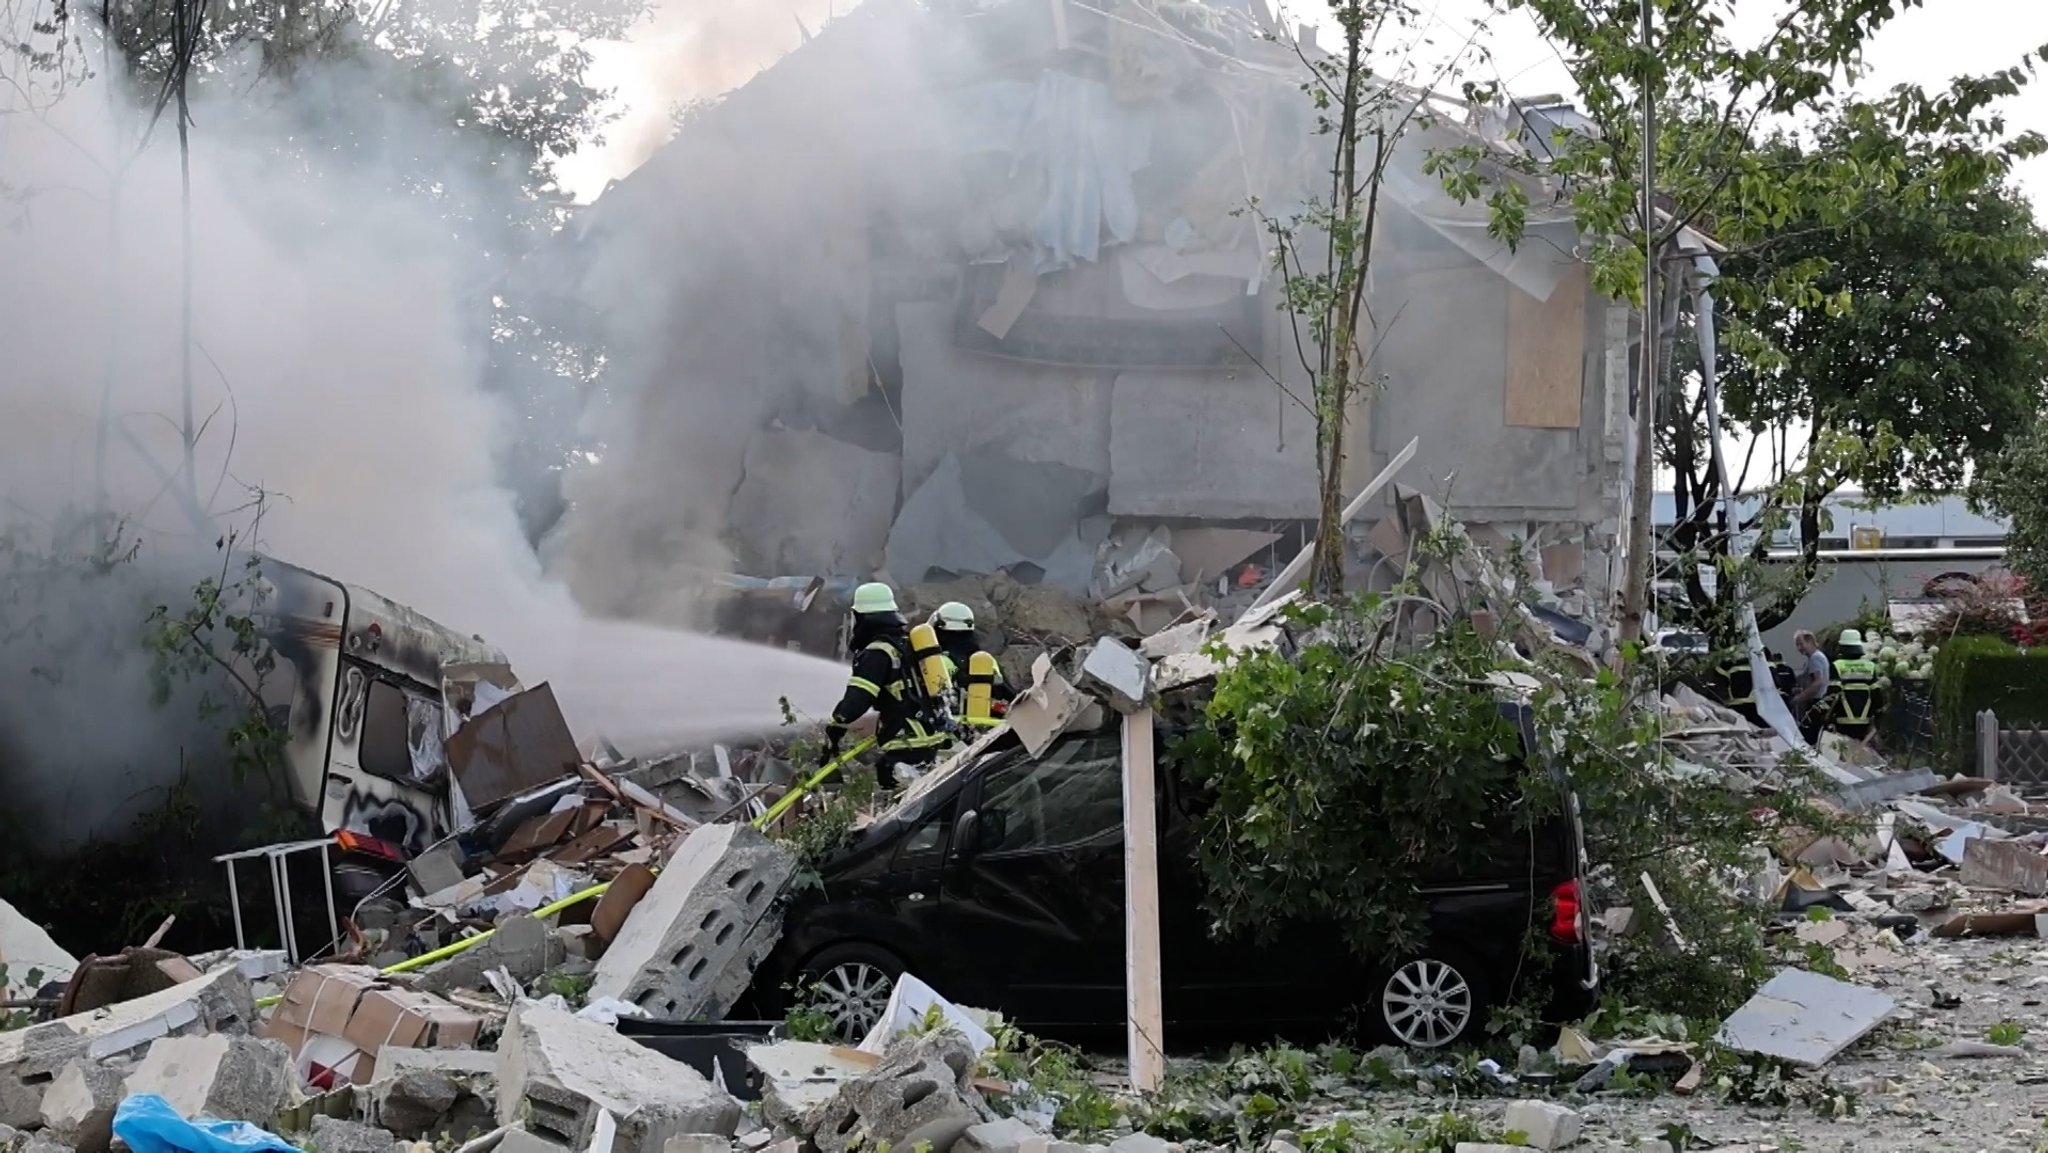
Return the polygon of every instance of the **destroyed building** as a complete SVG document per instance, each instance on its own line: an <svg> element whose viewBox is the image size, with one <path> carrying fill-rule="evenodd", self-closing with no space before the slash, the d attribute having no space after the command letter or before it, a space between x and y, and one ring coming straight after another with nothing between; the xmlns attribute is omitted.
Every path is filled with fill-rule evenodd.
<svg viewBox="0 0 2048 1153"><path fill-rule="evenodd" d="M1082 596L1180 598L1255 587L1301 545L1317 500L1312 418L1287 396L1310 392L1261 223L1246 205L1286 220L1329 179L1297 49L1315 54L1311 33L1298 42L1259 3L1042 0L974 4L868 0L719 102L685 111L674 140L574 219L523 271L526 290L578 301L609 358L604 459L565 482L570 508L545 544L554 565L593 610L670 619L694 571L926 581L999 572ZM1346 489L1354 492L1414 438L1419 448L1400 479L1445 501L1483 541L1519 537L1557 590L1583 589L1585 616L1603 617L1617 583L1632 434L1628 308L1592 291L1568 203L1555 187L1532 182L1527 239L1513 250L1489 237L1485 205L1457 203L1423 167L1433 151L1477 145L1503 155L1543 148L1565 111L1470 106L1429 97L1433 115L1411 127L1384 183L1371 282L1377 388L1356 405ZM1376 504L1352 528L1361 542L1389 510Z"/></svg>

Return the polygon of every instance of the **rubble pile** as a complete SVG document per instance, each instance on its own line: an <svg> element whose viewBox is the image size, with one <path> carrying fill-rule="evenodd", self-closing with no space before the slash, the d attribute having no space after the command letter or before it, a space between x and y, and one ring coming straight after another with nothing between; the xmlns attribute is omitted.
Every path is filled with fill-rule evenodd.
<svg viewBox="0 0 2048 1153"><path fill-rule="evenodd" d="M932 1153L1019 1153L1047 1145L1054 1115L1035 1087L986 1077L994 1022L903 975L880 1022L857 1047L764 1038L745 1051L752 1072L674 1059L627 1021L673 1027L728 1019L779 939L781 899L799 879L799 861L768 835L815 805L772 746L719 745L648 762L577 754L545 687L502 696L493 712L510 744L467 727L450 739L449 766L465 797L490 797L458 835L413 856L384 895L353 910L348 951L295 969L276 953L233 951L188 958L146 946L78 963L0 904L5 949L42 960L55 980L28 990L38 1020L0 1035L0 1148L79 1153L320 1149L322 1153L393 1153L408 1142L462 1140L461 1153L796 1153L929 1148ZM1810 951L1813 966L1783 969L1719 1028L1719 1047L1818 1070L1896 1015L1935 942L2038 936L2048 924L2048 809L1994 781L1893 770L1862 745L1797 746L1681 685L1655 701L1672 772L1706 777L1768 805L1801 761L1831 784L1840 830L1786 833L1739 883L1777 913L1776 933ZM1216 675L1210 640L1241 651L1296 643L1284 611L1301 595L1258 596L1233 620L1181 596L1170 617L1127 616L1076 647L1069 635L1106 624L1063 595L998 579L916 589L910 597L983 598L1035 652L1007 718L893 799L904 807L1008 732L1036 759L1064 733L1139 711ZM1596 668L1607 642L1576 591L1556 589L1534 541L1466 530L1420 493L1400 488L1373 545L1424 591L1389 601L1403 643L1420 644L1450 619L1470 619L1501 646L1504 689L1540 669ZM1671 1067L1698 1082L1698 1039L1588 1037L1570 1029L1519 1073L1481 1068L1497 1089L1561 1082L1593 1094L1630 1071ZM1125 540L1099 575L1106 598L1172 596L1183 565L1166 533ZM1520 1100L1506 1109L1501 1127L1537 1149L1580 1143L1583 1117L1554 1101ZM1647 877L1607 879L1659 908L1675 949L1686 935ZM1114 1153L1166 1153L1167 1143L1135 1133L1107 1146ZM1627 906L1596 919L1609 937L1641 931ZM770 822L768 803L795 790L800 802ZM1983 1041L1958 1056L1995 1056L2014 1047Z"/></svg>

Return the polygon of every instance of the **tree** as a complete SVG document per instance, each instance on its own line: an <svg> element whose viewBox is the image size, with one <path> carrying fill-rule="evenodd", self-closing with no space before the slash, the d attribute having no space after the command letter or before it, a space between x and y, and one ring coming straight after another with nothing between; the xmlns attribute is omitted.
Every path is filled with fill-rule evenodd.
<svg viewBox="0 0 2048 1153"><path fill-rule="evenodd" d="M1407 0L1329 0L1330 13L1344 40L1339 54L1315 54L1295 48L1311 77L1301 85L1317 111L1317 134L1330 139L1328 199L1310 194L1300 212L1285 219L1259 214L1275 241L1273 261L1283 280L1283 307L1292 314L1295 351L1313 391L1304 404L1315 422L1318 487L1316 534L1308 584L1314 594L1335 595L1343 589L1345 542L1342 521L1348 424L1353 404L1375 383L1370 344L1377 334L1367 294L1381 191L1388 166L1410 128L1429 121L1428 94L1473 50L1469 41L1433 70L1414 66L1410 55L1429 40L1412 30L1427 23Z"/></svg>
<svg viewBox="0 0 2048 1153"><path fill-rule="evenodd" d="M2022 434L2014 437L2002 453L1985 468L1973 489L1973 502L1978 506L2010 519L2006 539L2006 566L2026 580L2031 599L2037 603L2048 590L2048 419L2037 416Z"/></svg>
<svg viewBox="0 0 2048 1153"><path fill-rule="evenodd" d="M1688 412L1680 375L1659 370L1672 363L1682 257L1673 245L1688 228L1707 232L1736 254L1763 250L1797 220L1828 229L1848 225L1859 209L1919 178L1945 188L1981 183L2000 170L2004 127L1991 105L2020 91L2031 75L2034 53L1990 76L1963 78L1938 95L1903 86L1875 101L1841 100L1834 94L1856 78L1862 45L1897 14L1898 7L1859 0L1786 0L1777 23L1761 39L1741 44L1730 36L1723 6L1714 0L1496 0L1502 8L1529 12L1572 70L1581 106L1598 131L1557 134L1550 157L1524 162L1522 170L1547 177L1573 207L1593 264L1593 285L1610 296L1655 307L1636 385L1639 444L1622 625L1623 640L1641 635L1655 550L1648 519L1656 446L1674 414ZM1822 303L1811 286L1827 267L1825 259L1724 268L1717 292L1747 299L1779 299L1810 308ZM1527 202L1516 185L1483 179L1470 152L1432 158L1454 194L1470 197L1492 191L1494 233L1518 243ZM1815 116L1837 115L1859 128L1846 152L1839 141L1790 153L1757 147L1757 134ZM1935 170L1913 170L1901 149L1919 145ZM1868 131L1882 122L1896 129L1888 142ZM2021 136L2010 147L2030 152L2040 140Z"/></svg>
<svg viewBox="0 0 2048 1153"><path fill-rule="evenodd" d="M1725 413L1734 434L1777 439L1763 506L1745 515L1750 528L1797 523L1802 555L1777 596L1757 608L1763 628L1788 618L1817 571L1825 499L1851 483L1872 500L1893 501L1915 492L1960 492L1973 468L1990 462L2041 408L2047 371L2048 235L2005 178L2006 164L1955 164L1941 146L1902 138L1892 125L1852 114L1832 122L1809 143L1779 138L1762 149L1768 165L1797 169L1814 154L1853 157L1897 166L1831 223L1809 203L1788 214L1762 243L1723 260L1731 351L1722 381ZM1746 525L1716 523L1719 481L1709 466L1702 406L1695 399L1667 425L1666 442L1679 493L1671 546L1682 558L1726 562ZM1696 564L1685 564L1690 602L1705 620L1727 620L1735 582L1723 582L1715 599L1699 584ZM1803 279L1806 291L1796 296L1754 288ZM1761 563L1770 533L1754 533L1747 560Z"/></svg>

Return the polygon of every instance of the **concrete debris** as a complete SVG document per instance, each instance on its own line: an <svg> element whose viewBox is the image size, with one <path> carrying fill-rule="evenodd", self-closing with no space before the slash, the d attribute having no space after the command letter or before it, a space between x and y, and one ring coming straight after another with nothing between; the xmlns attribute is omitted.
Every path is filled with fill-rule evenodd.
<svg viewBox="0 0 2048 1153"><path fill-rule="evenodd" d="M390 1132L367 1125L322 1115L314 1118L311 1131L311 1144L322 1153L396 1153L401 1144L399 1138Z"/></svg>
<svg viewBox="0 0 2048 1153"><path fill-rule="evenodd" d="M912 1148L928 1141L933 1153L946 1153L970 1127L995 1118L969 1080L975 1054L969 1042L951 1031L942 1030L900 1038L873 1070L844 1083L824 1106L812 1114L816 1127L805 1134L821 1153L854 1153L886 1143L892 1148Z"/></svg>
<svg viewBox="0 0 2048 1153"><path fill-rule="evenodd" d="M752 967L773 943L775 932L758 933L794 872L796 863L790 854L750 827L726 824L702 826L687 837L641 901L634 908L596 968L590 994L595 998L615 998L636 1005L659 1020L721 1019L732 1005L718 1002L718 996L734 997L746 987L721 980L736 961L750 980Z"/></svg>
<svg viewBox="0 0 2048 1153"><path fill-rule="evenodd" d="M684 1134L668 1138L664 1146L664 1153L732 1153L734 1146L733 1141L726 1137L703 1134Z"/></svg>
<svg viewBox="0 0 2048 1153"><path fill-rule="evenodd" d="M755 434L746 451L743 478L732 498L728 520L735 534L743 571L778 573L865 573L878 569L896 510L901 464L896 455L872 451L814 432L771 430Z"/></svg>
<svg viewBox="0 0 2048 1153"><path fill-rule="evenodd" d="M523 1128L514 1126L505 1129L493 1153L568 1153L567 1147L535 1135ZM470 1153L465 1146L459 1153Z"/></svg>
<svg viewBox="0 0 2048 1153"><path fill-rule="evenodd" d="M293 1054L276 1040L212 1035L164 1038L156 1041L124 1085L128 1095L154 1094L162 1097L183 1116L245 1121L260 1126L271 1126L293 1087Z"/></svg>
<svg viewBox="0 0 2048 1153"><path fill-rule="evenodd" d="M89 1014L64 1018L0 1034L0 1123L27 1130L39 1126L42 1089L74 1059L101 1061L140 1050L161 1037L211 1033L244 1035L256 1017L250 984L236 967L224 967L195 980Z"/></svg>
<svg viewBox="0 0 2048 1153"><path fill-rule="evenodd" d="M1022 1120L1010 1117L972 1126L966 1130L954 1148L962 1153L1049 1153L1049 1142L1047 1137Z"/></svg>
<svg viewBox="0 0 2048 1153"><path fill-rule="evenodd" d="M1505 1130L1525 1134L1527 1147L1549 1151L1562 1149L1578 1141L1583 1125L1582 1117L1570 1108L1548 1101L1524 1100L1509 1104L1503 1123Z"/></svg>
<svg viewBox="0 0 2048 1153"><path fill-rule="evenodd" d="M770 1045L752 1046L747 1051L747 1061L763 1075L763 1119L783 1131L809 1134L817 1129L815 1114L833 1101L844 1084L871 1071L875 1065L840 1047L810 1042L784 1041Z"/></svg>
<svg viewBox="0 0 2048 1153"><path fill-rule="evenodd" d="M521 1119L536 1136L578 1149L589 1146L601 1113L609 1113L618 1123L613 1153L659 1153L669 1137L687 1133L733 1134L742 1113L738 1101L689 1067L659 1055L605 1027L531 1002L514 1006L498 1050L497 1117L505 1125Z"/></svg>
<svg viewBox="0 0 2048 1153"><path fill-rule="evenodd" d="M419 987L424 991L445 996L461 989L485 989L485 974L502 968L523 984L533 982L565 961L567 954L562 942L539 920L529 915L518 915L499 923L490 940L424 970L419 977Z"/></svg>
<svg viewBox="0 0 2048 1153"><path fill-rule="evenodd" d="M123 1073L114 1067L87 1060L74 1060L66 1065L45 1093L41 1105L41 1117L44 1128L53 1138L81 1153L105 1153L112 1139L112 1123L115 1110L126 1094Z"/></svg>
<svg viewBox="0 0 2048 1153"><path fill-rule="evenodd" d="M495 1110L497 1054L472 1050L386 1048L378 1056L375 1081L370 1090L370 1118L375 1124L409 1139L431 1138L447 1133L461 1134L490 1127Z"/></svg>

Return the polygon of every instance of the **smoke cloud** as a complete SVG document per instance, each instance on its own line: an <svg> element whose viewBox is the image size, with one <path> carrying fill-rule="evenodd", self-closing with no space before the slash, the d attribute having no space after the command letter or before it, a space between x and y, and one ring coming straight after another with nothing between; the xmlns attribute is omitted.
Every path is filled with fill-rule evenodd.
<svg viewBox="0 0 2048 1153"><path fill-rule="evenodd" d="M176 780L191 709L151 707L141 617L151 603L171 603L218 563L217 541L231 524L254 532L239 542L390 596L505 649L527 682L553 681L580 736L643 748L780 722L779 695L814 714L829 707L842 675L829 663L656 628L586 619L529 548L495 465L519 418L517 405L480 389L493 260L442 215L450 203L492 203L492 167L461 165L469 186L445 184L439 201L392 191L418 181L438 110L394 104L348 70L300 75L287 99L259 83L194 86L190 204L194 422L204 426L188 473L183 464L181 177L171 116L138 148L147 109L102 78L0 121L0 214L0 341L8 360L0 385L0 480L8 525L43 543L63 517L104 504L138 546L120 581L42 602L43 644L0 646L0 689L36 683L32 662L61 658L65 681L0 699L0 731L13 815L73 838L119 822L91 796L128 795ZM312 117L331 135L377 142L348 164L291 163L294 133Z"/></svg>

